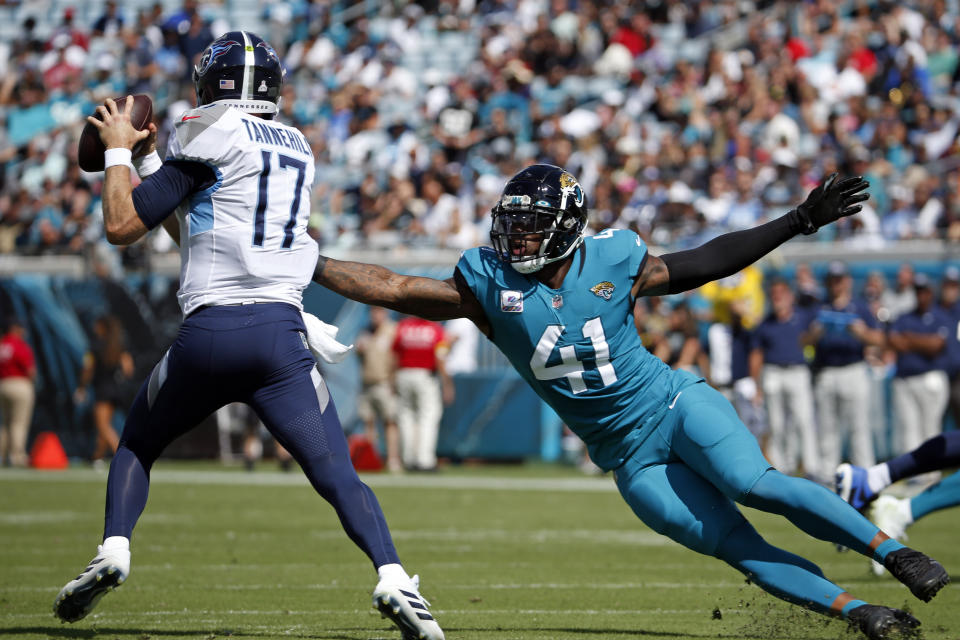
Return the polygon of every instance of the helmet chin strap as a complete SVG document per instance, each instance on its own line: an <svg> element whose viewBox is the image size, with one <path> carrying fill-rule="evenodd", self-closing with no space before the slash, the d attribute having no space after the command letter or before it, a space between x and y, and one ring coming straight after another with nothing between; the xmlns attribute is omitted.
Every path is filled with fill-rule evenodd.
<svg viewBox="0 0 960 640"><path fill-rule="evenodd" d="M519 262L510 262L510 266L519 273L527 275L526 274L534 273L542 269L547 262L545 257L539 257L532 259Z"/></svg>
<svg viewBox="0 0 960 640"><path fill-rule="evenodd" d="M527 260L516 262L510 262L511 267L517 272L525 275L537 272L548 264L565 259L583 242L583 237L581 234L567 249L562 255L553 258L549 258L542 256Z"/></svg>

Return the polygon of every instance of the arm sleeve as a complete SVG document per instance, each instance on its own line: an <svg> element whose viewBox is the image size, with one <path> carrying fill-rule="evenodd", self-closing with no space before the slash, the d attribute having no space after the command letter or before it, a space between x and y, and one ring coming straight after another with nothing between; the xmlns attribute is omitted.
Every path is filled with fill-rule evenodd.
<svg viewBox="0 0 960 640"><path fill-rule="evenodd" d="M802 227L795 209L785 215L765 224L746 230L724 234L695 249L671 253L660 256L666 265L669 273L669 293L673 294L694 289L704 284L736 273L751 264L800 232Z"/></svg>
<svg viewBox="0 0 960 640"><path fill-rule="evenodd" d="M149 176L133 191L133 203L138 216L148 229L153 229L172 213L183 200L191 195L208 187L217 181L213 170L204 163L176 160L167 160L160 169Z"/></svg>

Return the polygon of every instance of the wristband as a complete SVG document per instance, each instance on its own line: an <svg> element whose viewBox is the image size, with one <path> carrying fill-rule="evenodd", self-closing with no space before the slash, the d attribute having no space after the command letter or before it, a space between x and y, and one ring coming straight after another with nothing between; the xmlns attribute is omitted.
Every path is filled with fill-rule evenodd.
<svg viewBox="0 0 960 640"><path fill-rule="evenodd" d="M132 160L133 165L141 179L154 173L162 167L162 162L156 150L150 153L150 154L136 158Z"/></svg>
<svg viewBox="0 0 960 640"><path fill-rule="evenodd" d="M132 152L130 149L122 148L110 148L105 151L104 158L104 170L113 166L131 166Z"/></svg>

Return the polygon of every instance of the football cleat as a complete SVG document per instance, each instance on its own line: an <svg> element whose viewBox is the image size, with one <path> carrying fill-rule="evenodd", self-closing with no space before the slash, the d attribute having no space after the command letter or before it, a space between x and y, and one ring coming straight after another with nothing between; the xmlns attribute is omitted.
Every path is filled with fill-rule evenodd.
<svg viewBox="0 0 960 640"><path fill-rule="evenodd" d="M867 482L867 472L865 468L846 463L837 466L835 477L835 490L838 495L861 513L865 507L876 498L877 494L872 493Z"/></svg>
<svg viewBox="0 0 960 640"><path fill-rule="evenodd" d="M949 583L950 578L943 566L935 560L918 551L906 547L889 553L884 560L884 567L903 584L909 588L913 595L927 603L936 595L939 590Z"/></svg>
<svg viewBox="0 0 960 640"><path fill-rule="evenodd" d="M920 626L920 622L910 614L901 610L875 605L865 604L852 609L849 613L847 619L850 626L859 629L869 640L886 640L894 638L908 638L919 637L918 627Z"/></svg>
<svg viewBox="0 0 960 640"><path fill-rule="evenodd" d="M444 640L444 633L428 610L429 603L419 594L419 577L415 574L407 585L402 585L393 581L381 580L377 585L373 593L373 604L380 612L383 617L388 618L400 629L403 640Z"/></svg>
<svg viewBox="0 0 960 640"><path fill-rule="evenodd" d="M58 618L66 622L75 622L87 616L106 593L121 585L129 575L130 567L130 550L118 550L104 551L102 546L98 546L98 553L79 576L66 584L57 595L53 609Z"/></svg>

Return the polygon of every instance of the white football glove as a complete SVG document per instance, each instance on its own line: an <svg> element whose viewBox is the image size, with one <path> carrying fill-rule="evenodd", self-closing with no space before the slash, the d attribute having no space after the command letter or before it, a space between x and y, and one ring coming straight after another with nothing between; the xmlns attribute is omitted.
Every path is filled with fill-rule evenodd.
<svg viewBox="0 0 960 640"><path fill-rule="evenodd" d="M339 331L338 327L324 322L310 313L302 312L302 316L307 332L308 347L316 359L332 364L340 363L354 346L352 345L344 345L335 339Z"/></svg>

